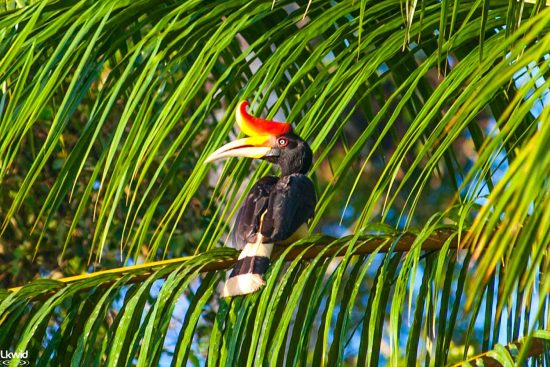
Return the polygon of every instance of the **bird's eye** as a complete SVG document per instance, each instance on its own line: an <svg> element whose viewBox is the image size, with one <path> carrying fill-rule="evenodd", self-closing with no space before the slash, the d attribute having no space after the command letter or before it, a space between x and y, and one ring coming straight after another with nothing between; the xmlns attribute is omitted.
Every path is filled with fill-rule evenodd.
<svg viewBox="0 0 550 367"><path fill-rule="evenodd" d="M278 137L278 145L281 147L286 147L288 144L288 139L284 137L280 137L279 139Z"/></svg>

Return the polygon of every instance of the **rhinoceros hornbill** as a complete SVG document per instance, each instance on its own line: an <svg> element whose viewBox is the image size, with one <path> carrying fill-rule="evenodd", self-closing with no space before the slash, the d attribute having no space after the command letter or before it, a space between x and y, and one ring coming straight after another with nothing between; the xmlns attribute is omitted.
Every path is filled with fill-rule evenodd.
<svg viewBox="0 0 550 367"><path fill-rule="evenodd" d="M274 245L283 245L292 243L307 234L307 221L313 216L316 203L316 198L313 183L306 175L312 164L312 152L308 144L293 132L291 124L266 120L252 116L247 111L248 102L242 101L236 111L236 121L242 132L250 137L234 141L223 146L208 157L206 162L228 157L245 157L263 159L279 166L281 171L281 177L265 176L255 183L238 212L232 235L234 246L242 250L230 276L225 285L222 296L227 297L246 294L254 292L265 284L262 276L267 270L271 253Z"/></svg>

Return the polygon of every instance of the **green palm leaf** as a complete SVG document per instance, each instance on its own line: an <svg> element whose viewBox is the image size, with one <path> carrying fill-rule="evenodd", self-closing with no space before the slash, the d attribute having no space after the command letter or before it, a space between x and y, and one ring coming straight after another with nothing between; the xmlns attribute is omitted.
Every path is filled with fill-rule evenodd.
<svg viewBox="0 0 550 367"><path fill-rule="evenodd" d="M550 242L550 126L549 88L550 12L543 2L457 1L230 2L60 1L0 4L0 232L5 243L29 242L37 258L45 245L67 257L80 245L90 262L100 266L101 257L118 255L128 263L192 254L184 259L123 268L63 281L40 280L0 295L0 349L27 350L37 365L156 365L161 364L256 365L443 365L482 351L501 364L522 363L530 354L529 343L546 339L549 286L547 249ZM252 169L249 161L229 160L221 166L205 166L204 159L235 133L232 115L238 100L250 99L256 114L294 122L298 133L310 142L316 156L313 176L319 200L310 232L317 232L353 213L346 226L349 236L328 241L318 236L283 250L269 272L267 286L260 293L229 301L218 298L218 285L235 252L223 248L237 207L254 181L272 169L264 162ZM529 341L516 352L498 345L524 338ZM480 122L482 113L491 117L486 125ZM529 360L534 365L545 365L541 358Z"/></svg>

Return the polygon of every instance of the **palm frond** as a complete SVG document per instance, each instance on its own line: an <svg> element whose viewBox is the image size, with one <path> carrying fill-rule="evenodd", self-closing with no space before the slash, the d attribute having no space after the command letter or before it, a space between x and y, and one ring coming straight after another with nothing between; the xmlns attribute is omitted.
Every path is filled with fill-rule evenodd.
<svg viewBox="0 0 550 367"><path fill-rule="evenodd" d="M334 365L423 364L433 366L466 359L469 353L493 350L491 357L503 364L513 361L510 353L498 345L533 335L546 339L550 278L548 274L550 138L548 92L549 88L550 12L543 1L350 1L334 2L246 1L122 2L60 0L4 4L0 11L0 229L3 239L20 236L32 242L37 256L45 242L54 241L61 254L85 237L88 258L97 264L106 253L116 253L130 262L163 258L184 241L180 254L195 256L174 264L107 272L68 282L39 279L11 293L0 292L0 347L7 350L28 350L38 365L156 365L165 357L173 364L254 365L269 360L273 365L293 364ZM221 274L212 264L229 264L235 252L222 247L243 191L272 168L263 162L250 174L250 162L231 160L214 170L203 164L206 156L233 134L233 110L240 99L250 99L256 114L295 122L297 132L310 141L316 157L313 176L319 200L311 231L317 232L352 211L349 234L315 251L296 245L285 249L270 271L267 287L260 293L228 303L216 296ZM426 251L426 243L441 229L451 231L435 252ZM369 255L357 255L365 239L385 235ZM416 235L404 255L397 252L406 232ZM530 352L522 346L515 362L522 363ZM457 242L465 252L451 248ZM462 150L471 144L469 156Z"/></svg>
<svg viewBox="0 0 550 367"><path fill-rule="evenodd" d="M0 304L0 318L5 332L0 344L5 350L28 350L30 359L46 365L69 363L77 365L159 364L163 354L175 365L183 365L194 357L200 364L217 365L255 365L267 359L272 363L310 364L376 363L385 357L397 364L403 358L414 364L417 358L439 365L447 364L450 347L458 341L451 335L433 334L433 330L448 330L449 324L462 328L469 318L477 319L476 311L459 316L458 305L466 295L464 277L469 266L469 257L460 256L456 249L457 229L435 223L414 235L399 233L338 239L322 246L315 242L294 245L286 249L274 263L264 291L247 297L238 297L230 302L214 296L222 274L218 269L229 268L235 260L235 251L219 249L173 263L151 265L147 268L129 269L94 275L71 281L38 280L5 296ZM420 286L410 274L413 262L423 266L423 281ZM396 342L395 350L407 353L386 353L383 346ZM421 254L420 248L438 248L439 252ZM366 292L369 301L364 305L359 295ZM487 357L499 360L498 349ZM372 283L364 281L368 274L375 274ZM56 319L61 325L54 330L50 326ZM458 345L466 352L471 345ZM345 252L345 256L336 261L335 256ZM537 333L535 337L546 339L544 333ZM26 312L21 312L23 304L28 305ZM406 311L407 298L412 301ZM389 326L383 321L390 316ZM178 339L175 345L166 343ZM312 260L305 263L304 256Z"/></svg>

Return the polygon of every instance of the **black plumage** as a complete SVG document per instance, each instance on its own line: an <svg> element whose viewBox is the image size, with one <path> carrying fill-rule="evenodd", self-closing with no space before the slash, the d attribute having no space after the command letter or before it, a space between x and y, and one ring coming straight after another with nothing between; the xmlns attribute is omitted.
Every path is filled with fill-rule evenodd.
<svg viewBox="0 0 550 367"><path fill-rule="evenodd" d="M261 233L264 237L263 241L267 243L275 243L283 241L290 237L305 223L313 216L316 203L315 193L313 184L308 177L300 173L294 173L283 177L266 176L259 180L253 187L247 196L238 213L233 234L233 242L236 249L241 249L248 243L256 242L257 234Z"/></svg>

